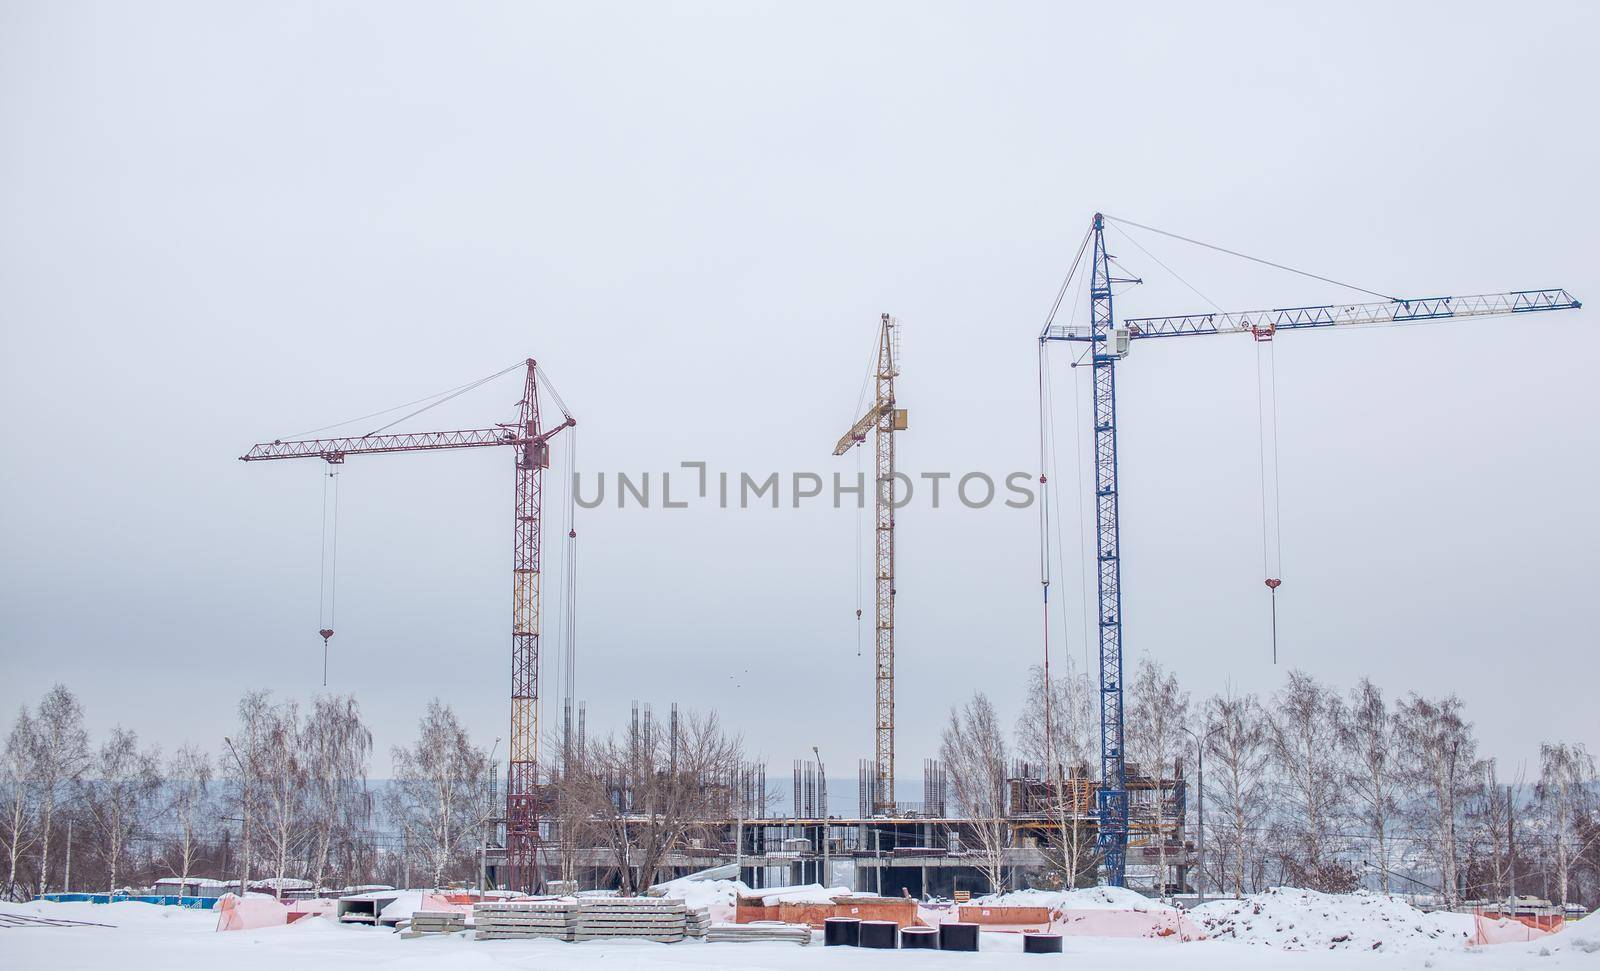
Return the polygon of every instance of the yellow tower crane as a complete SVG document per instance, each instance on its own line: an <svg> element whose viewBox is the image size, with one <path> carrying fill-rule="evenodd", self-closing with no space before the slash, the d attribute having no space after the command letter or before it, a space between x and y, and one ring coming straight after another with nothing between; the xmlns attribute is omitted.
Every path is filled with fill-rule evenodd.
<svg viewBox="0 0 1600 971"><path fill-rule="evenodd" d="M875 763L872 776L872 812L876 815L891 815L894 810L894 550L894 513L896 506L895 433L907 429L907 411L895 407L894 381L898 373L899 346L896 320L887 313L880 316L874 403L837 442L833 455L841 455L864 442L869 431L876 430L875 543L876 625L875 648Z"/></svg>

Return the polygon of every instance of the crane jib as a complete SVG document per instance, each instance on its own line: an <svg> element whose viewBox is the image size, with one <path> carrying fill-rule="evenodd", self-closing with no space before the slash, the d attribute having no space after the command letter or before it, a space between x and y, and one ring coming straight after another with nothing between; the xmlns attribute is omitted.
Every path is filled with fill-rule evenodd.
<svg viewBox="0 0 1600 971"><path fill-rule="evenodd" d="M1498 316L1557 310L1580 309L1583 304L1563 288L1455 296L1444 296L1363 303L1277 308L1266 310L1126 318L1119 323L1130 339L1139 339L1207 334L1274 332L1284 330L1403 323L1456 318ZM1093 342L1105 339L1104 328L1098 331L1087 326L1051 326L1041 337L1046 340Z"/></svg>

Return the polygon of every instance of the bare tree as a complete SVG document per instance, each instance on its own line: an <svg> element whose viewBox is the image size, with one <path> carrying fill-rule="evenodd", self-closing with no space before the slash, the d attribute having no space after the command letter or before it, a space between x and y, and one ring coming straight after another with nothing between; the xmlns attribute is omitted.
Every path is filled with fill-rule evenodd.
<svg viewBox="0 0 1600 971"><path fill-rule="evenodd" d="M1399 767L1395 749L1395 725L1381 691L1370 679L1363 678L1351 693L1348 704L1339 711L1338 740L1347 760L1343 779L1356 801L1356 814L1375 840L1381 890L1386 894L1390 892L1390 844L1392 824L1398 810L1397 796Z"/></svg>
<svg viewBox="0 0 1600 971"><path fill-rule="evenodd" d="M433 699L420 722L417 743L411 748L397 746L392 749L394 779L387 796L391 817L401 826L410 852L431 872L433 887L443 886L447 877L470 863L486 812L487 754L472 742L451 708Z"/></svg>
<svg viewBox="0 0 1600 971"><path fill-rule="evenodd" d="M655 883L667 857L694 839L711 836L710 820L728 818L737 812L738 780L744 758L740 737L725 732L715 713L701 715L690 712L677 721L675 731L646 731L634 726L622 734L589 743L566 780L575 804L583 806L590 830L610 851L623 894L635 893Z"/></svg>
<svg viewBox="0 0 1600 971"><path fill-rule="evenodd" d="M1344 719L1343 705L1337 694L1303 671L1290 671L1286 685L1274 695L1273 708L1267 720L1269 749L1275 774L1276 791L1282 811L1277 821L1282 837L1281 851L1285 874L1297 885L1325 892L1345 892L1355 888L1356 870L1338 859L1338 824L1344 808L1344 777L1340 766L1339 729Z"/></svg>
<svg viewBox="0 0 1600 971"><path fill-rule="evenodd" d="M238 705L239 726L232 737L225 738L230 760L229 775L232 783L228 793L229 806L239 814L240 834L238 854L241 893L247 890L256 849L254 841L256 819L261 810L268 742L275 716L269 692L262 690L245 692Z"/></svg>
<svg viewBox="0 0 1600 971"><path fill-rule="evenodd" d="M1181 688L1176 677L1151 658L1145 657L1141 661L1130 690L1126 742L1127 750L1133 761L1157 782L1149 811L1157 857L1155 885L1158 893L1165 894L1166 864L1170 829L1176 830L1176 807L1159 783L1171 766L1175 778L1186 746L1184 730L1189 718L1190 698Z"/></svg>
<svg viewBox="0 0 1600 971"><path fill-rule="evenodd" d="M37 740L34 763L34 778L39 804L39 864L37 878L40 895L49 890L52 837L60 802L75 787L90 762L88 736L82 725L83 710L75 696L63 685L56 684L39 703L34 721Z"/></svg>
<svg viewBox="0 0 1600 971"><path fill-rule="evenodd" d="M977 853L977 867L987 879L993 892L1002 892L1005 888L1004 872L1006 851L1011 842L1007 818L1007 751L1005 735L993 706L982 692L976 692L963 708L953 707L942 736L941 753L956 800L965 814L973 820L972 827Z"/></svg>
<svg viewBox="0 0 1600 971"><path fill-rule="evenodd" d="M1080 873L1094 865L1092 809L1078 804L1080 792L1086 799L1092 798L1091 763L1097 759L1096 734L1097 693L1086 674L1074 671L1068 660L1061 675L1052 677L1046 686L1043 666L1032 666L1024 704L1016 725L1017 748L1024 761L1041 766L1047 791L1055 794L1050 804L1055 824L1045 830L1046 840L1042 848L1049 867L1061 873L1065 887L1074 886Z"/></svg>
<svg viewBox="0 0 1600 971"><path fill-rule="evenodd" d="M260 752L258 777L261 815L261 841L273 873L276 893L281 897L283 884L292 862L301 858L307 838L306 808L308 776L304 750L304 730L297 703L291 701L272 707L266 723L266 732Z"/></svg>
<svg viewBox="0 0 1600 971"><path fill-rule="evenodd" d="M33 719L25 705L20 707L17 718L7 738L0 766L0 786L4 787L0 836L7 853L8 871L4 900L25 900L19 878L19 866L36 839L37 833L29 829L35 809L34 765L39 743Z"/></svg>
<svg viewBox="0 0 1600 971"><path fill-rule="evenodd" d="M575 734L563 729L551 734L546 743L546 751L552 753L545 773L551 780L554 792L552 822L557 861L557 879L568 883L577 879L577 861L580 848L592 844L595 838L590 823L590 810L583 798L581 780L586 758L585 746ZM487 842L487 826L483 841Z"/></svg>
<svg viewBox="0 0 1600 971"><path fill-rule="evenodd" d="M210 756L193 744L184 744L169 762L166 784L167 810L178 829L173 848L176 859L175 874L181 879L180 892L190 877L208 821L213 770Z"/></svg>
<svg viewBox="0 0 1600 971"><path fill-rule="evenodd" d="M1439 868L1441 893L1446 908L1453 908L1459 901L1460 863L1460 822L1467 800L1479 784L1481 773L1470 723L1463 719L1461 699L1451 696L1434 702L1413 693L1396 708L1397 737L1407 778L1418 794L1414 809L1425 837L1424 844Z"/></svg>
<svg viewBox="0 0 1600 971"><path fill-rule="evenodd" d="M308 786L307 799L313 829L309 878L321 887L328 869L331 852L339 839L349 839L360 819L365 805L367 773L372 747L372 735L363 721L354 695L345 697L330 696L316 698L304 731L304 753Z"/></svg>
<svg viewBox="0 0 1600 971"><path fill-rule="evenodd" d="M1579 829L1579 822L1595 812L1596 763L1583 744L1556 743L1541 745L1541 774L1535 789L1535 796L1550 847L1559 902L1564 907L1569 903L1569 882L1573 867L1587 850Z"/></svg>
<svg viewBox="0 0 1600 971"><path fill-rule="evenodd" d="M1207 741L1207 753L1211 760L1206 785L1208 807L1220 821L1209 835L1220 887L1231 886L1236 897L1261 889L1257 884L1262 862L1261 830L1268 811L1268 789L1267 768L1269 757L1265 719L1255 695L1236 695L1230 691L1207 701L1206 723L1215 727Z"/></svg>
<svg viewBox="0 0 1600 971"><path fill-rule="evenodd" d="M98 750L92 769L92 778L81 782L81 803L94 830L98 854L107 866L108 892L115 893L118 888L118 876L128 844L146 820L162 785L157 751L152 748L141 749L136 733L117 726Z"/></svg>
<svg viewBox="0 0 1600 971"><path fill-rule="evenodd" d="M1515 839L1518 799L1523 784L1520 775L1514 784L1502 784L1495 759L1487 759L1482 762L1483 777L1475 798L1470 801L1466 817L1472 828L1467 844L1470 848L1467 885L1484 888L1472 895L1478 897L1489 895L1501 900L1508 899L1515 882L1516 845Z"/></svg>

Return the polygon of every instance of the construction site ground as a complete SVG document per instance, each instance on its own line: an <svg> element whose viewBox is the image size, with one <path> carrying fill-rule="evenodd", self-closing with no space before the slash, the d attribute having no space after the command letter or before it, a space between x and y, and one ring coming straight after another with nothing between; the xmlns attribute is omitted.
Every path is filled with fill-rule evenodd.
<svg viewBox="0 0 1600 971"><path fill-rule="evenodd" d="M979 953L891 952L823 947L820 933L810 947L784 943L743 943L594 941L574 944L546 940L474 942L468 934L407 940L390 930L341 925L318 918L261 930L217 933L215 913L137 903L95 904L30 903L0 905L0 911L115 926L41 926L0 928L0 967L31 971L227 969L231 971L377 971L447 971L495 968L586 971L595 967L649 971L696 968L765 969L860 969L948 967L983 971L1040 966L1153 971L1182 967L1189 971L1258 971L1371 968L1503 971L1518 968L1600 968L1600 922L1589 920L1570 925L1565 932L1528 943L1472 948L1453 942L1389 953L1332 949L1288 950L1235 940L1188 942L1067 938L1064 955L1025 955L1017 934L985 933Z"/></svg>

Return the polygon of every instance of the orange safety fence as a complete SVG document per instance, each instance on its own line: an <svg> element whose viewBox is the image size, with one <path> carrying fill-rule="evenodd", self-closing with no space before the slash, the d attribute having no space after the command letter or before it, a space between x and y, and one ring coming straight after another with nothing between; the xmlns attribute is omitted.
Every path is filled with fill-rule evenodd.
<svg viewBox="0 0 1600 971"><path fill-rule="evenodd" d="M1533 917L1503 917L1474 914L1475 928L1470 944L1474 946L1507 943L1518 943L1532 941L1562 928L1562 918L1556 915L1548 918Z"/></svg>
<svg viewBox="0 0 1600 971"><path fill-rule="evenodd" d="M216 931L248 930L283 925L288 922L288 908L273 897L253 894L244 897L229 893L219 897L215 907L218 917Z"/></svg>

